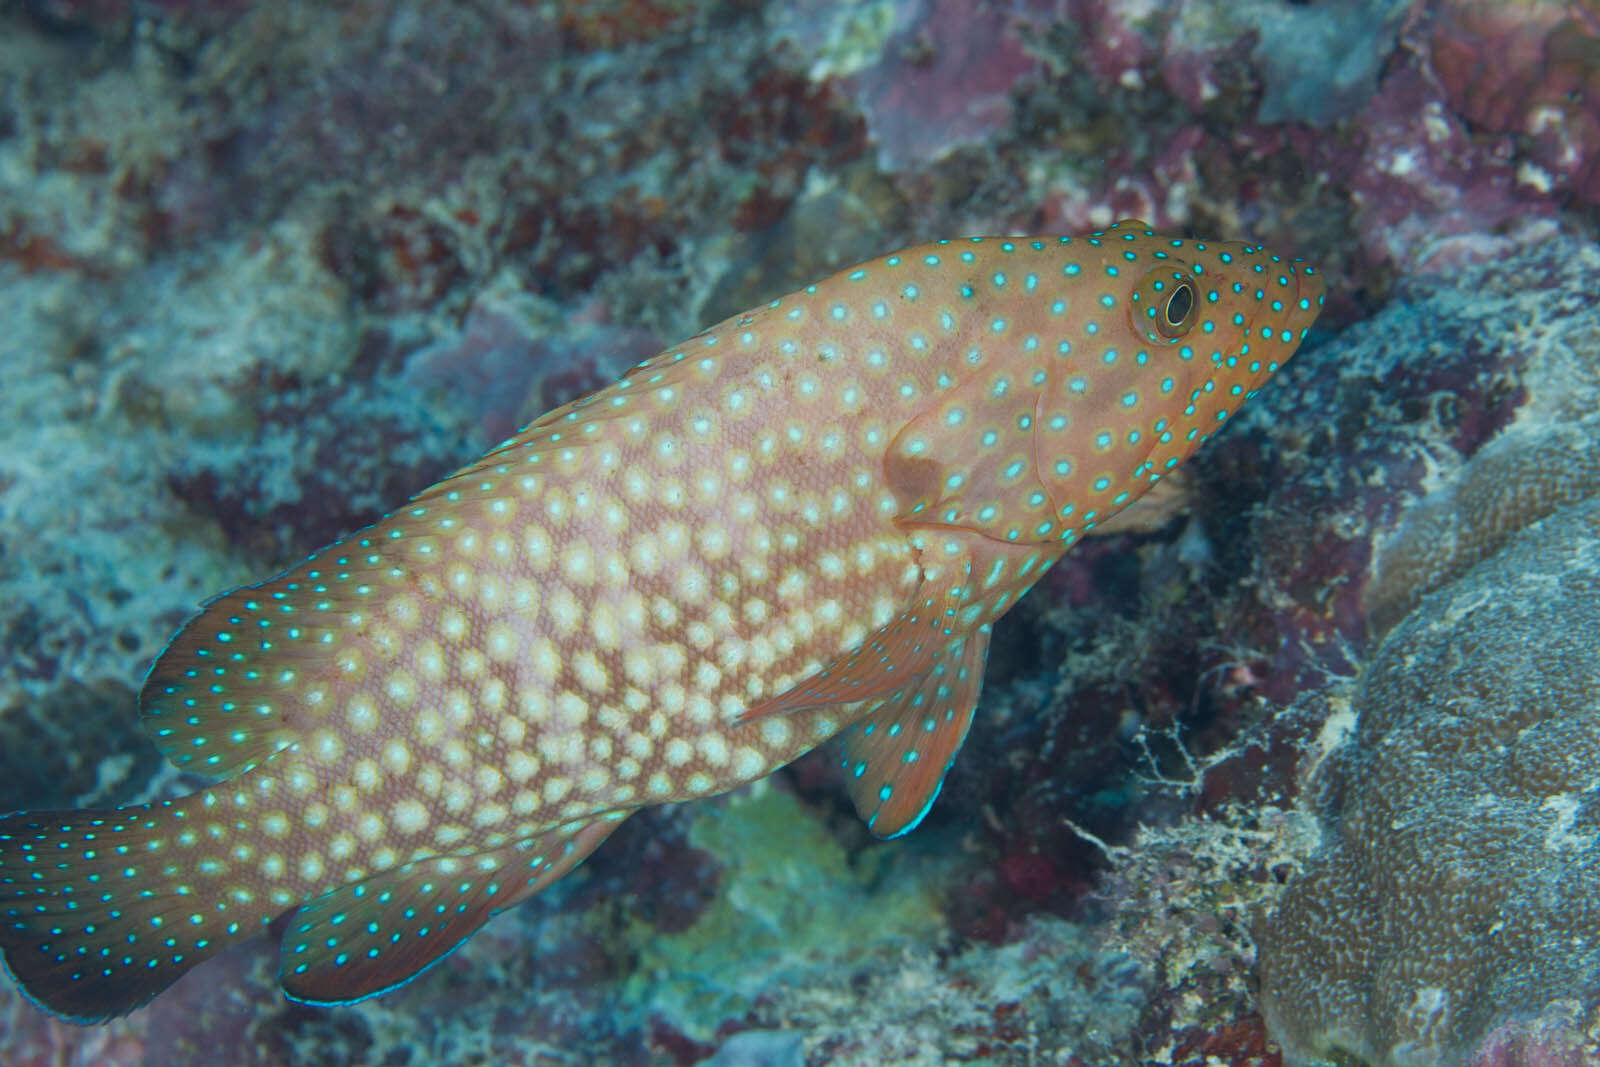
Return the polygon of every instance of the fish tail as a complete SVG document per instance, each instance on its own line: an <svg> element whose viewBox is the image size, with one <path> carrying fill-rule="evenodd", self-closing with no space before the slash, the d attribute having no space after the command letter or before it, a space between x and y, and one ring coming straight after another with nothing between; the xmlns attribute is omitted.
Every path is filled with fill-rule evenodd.
<svg viewBox="0 0 1600 1067"><path fill-rule="evenodd" d="M223 826L205 817L206 792L170 802L98 811L22 812L0 817L0 962L28 997L45 1010L74 1022L89 1023L124 1015L149 1001L197 964L230 944L254 935L283 908L256 901L248 888L219 886L217 876L227 877L215 840ZM211 846L202 853L196 846L208 839Z"/></svg>

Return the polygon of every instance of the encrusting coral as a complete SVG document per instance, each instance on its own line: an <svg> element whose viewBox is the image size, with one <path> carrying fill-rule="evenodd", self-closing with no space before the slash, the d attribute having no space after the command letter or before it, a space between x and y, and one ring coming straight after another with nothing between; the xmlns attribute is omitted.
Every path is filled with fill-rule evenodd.
<svg viewBox="0 0 1600 1067"><path fill-rule="evenodd" d="M1436 1064L1591 1063L1600 1052L1600 804L1600 643L1600 469L1593 452L1600 357L1600 320L1592 306L1566 304L1560 293L1521 294L1529 352L1519 378L1528 395L1513 423L1417 504L1382 549L1365 599L1373 632L1384 637L1354 685L1355 733L1328 761L1319 782L1324 843L1260 925L1261 1008L1289 1063ZM1584 264L1599 258L1592 246L1567 249Z"/></svg>
<svg viewBox="0 0 1600 1067"><path fill-rule="evenodd" d="M1285 893L1261 945L1262 1008L1290 1063L1320 1062L1339 1051L1373 1064L1477 1062L1548 1013L1583 1017L1600 989L1600 857L1592 845L1600 829L1600 710L1592 697L1600 682L1600 648L1591 638L1600 623L1600 501L1589 499L1518 533L1502 550L1424 601L1391 635L1366 669L1355 702L1361 725L1331 782L1329 807L1337 813L1326 849ZM1538 1040L1556 1064L1580 1047L1573 1027Z"/></svg>

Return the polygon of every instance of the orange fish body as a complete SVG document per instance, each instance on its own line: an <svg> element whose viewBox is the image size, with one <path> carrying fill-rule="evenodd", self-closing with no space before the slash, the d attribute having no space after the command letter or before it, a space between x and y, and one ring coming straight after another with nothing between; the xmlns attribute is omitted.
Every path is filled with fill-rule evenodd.
<svg viewBox="0 0 1600 1067"><path fill-rule="evenodd" d="M1322 303L1322 284L1311 269L1251 246L1175 240L1130 220L1088 238L982 238L935 242L871 261L727 321L641 364L616 383L553 412L382 520L273 579L214 599L177 636L152 668L140 701L155 740L176 764L219 781L178 801L99 812L19 813L0 819L0 952L17 982L43 1008L81 1022L134 1010L204 958L298 906L283 941L280 980L289 997L317 1004L345 1003L397 987L442 957L491 917L561 877L637 807L712 795L760 778L837 734L853 802L878 836L903 834L925 814L972 721L992 624L1072 545L1191 454L1297 347Z"/></svg>

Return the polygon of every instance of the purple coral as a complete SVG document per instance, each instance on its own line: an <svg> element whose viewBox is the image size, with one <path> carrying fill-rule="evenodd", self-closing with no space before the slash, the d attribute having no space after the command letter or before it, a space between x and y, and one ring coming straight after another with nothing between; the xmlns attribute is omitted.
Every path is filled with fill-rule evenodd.
<svg viewBox="0 0 1600 1067"><path fill-rule="evenodd" d="M1048 0L1030 0L1009 10L982 3L935 3L918 1L898 6L899 29L883 42L878 60L850 77L878 152L880 166L887 171L915 169L935 162L961 145L983 143L1011 121L1013 93L1024 80L1041 76L1044 64L1025 47L1018 31L1024 24L1042 25L1060 6Z"/></svg>
<svg viewBox="0 0 1600 1067"><path fill-rule="evenodd" d="M1423 33L1431 67L1454 108L1472 123L1492 133L1518 134L1523 139L1523 165L1545 173L1529 175L1529 180L1574 195L1591 204L1600 204L1600 11L1592 3L1563 0L1439 0Z"/></svg>

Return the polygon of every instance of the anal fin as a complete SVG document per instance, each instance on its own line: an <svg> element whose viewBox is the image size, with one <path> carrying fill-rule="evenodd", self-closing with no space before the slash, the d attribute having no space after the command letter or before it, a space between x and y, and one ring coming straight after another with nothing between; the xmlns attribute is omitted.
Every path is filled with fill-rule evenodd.
<svg viewBox="0 0 1600 1067"><path fill-rule="evenodd" d="M538 837L477 855L440 857L414 862L331 892L307 904L296 914L283 940L279 980L290 999L319 1006L347 1004L381 994L409 982L447 956L493 916L524 901L573 869L599 845L628 813L619 811L587 823L559 827Z"/></svg>
<svg viewBox="0 0 1600 1067"><path fill-rule="evenodd" d="M848 789L857 810L873 834L884 839L899 836L913 829L929 811L970 727L981 687L992 627L983 624L960 645L939 658L906 692L889 702L841 736Z"/></svg>

